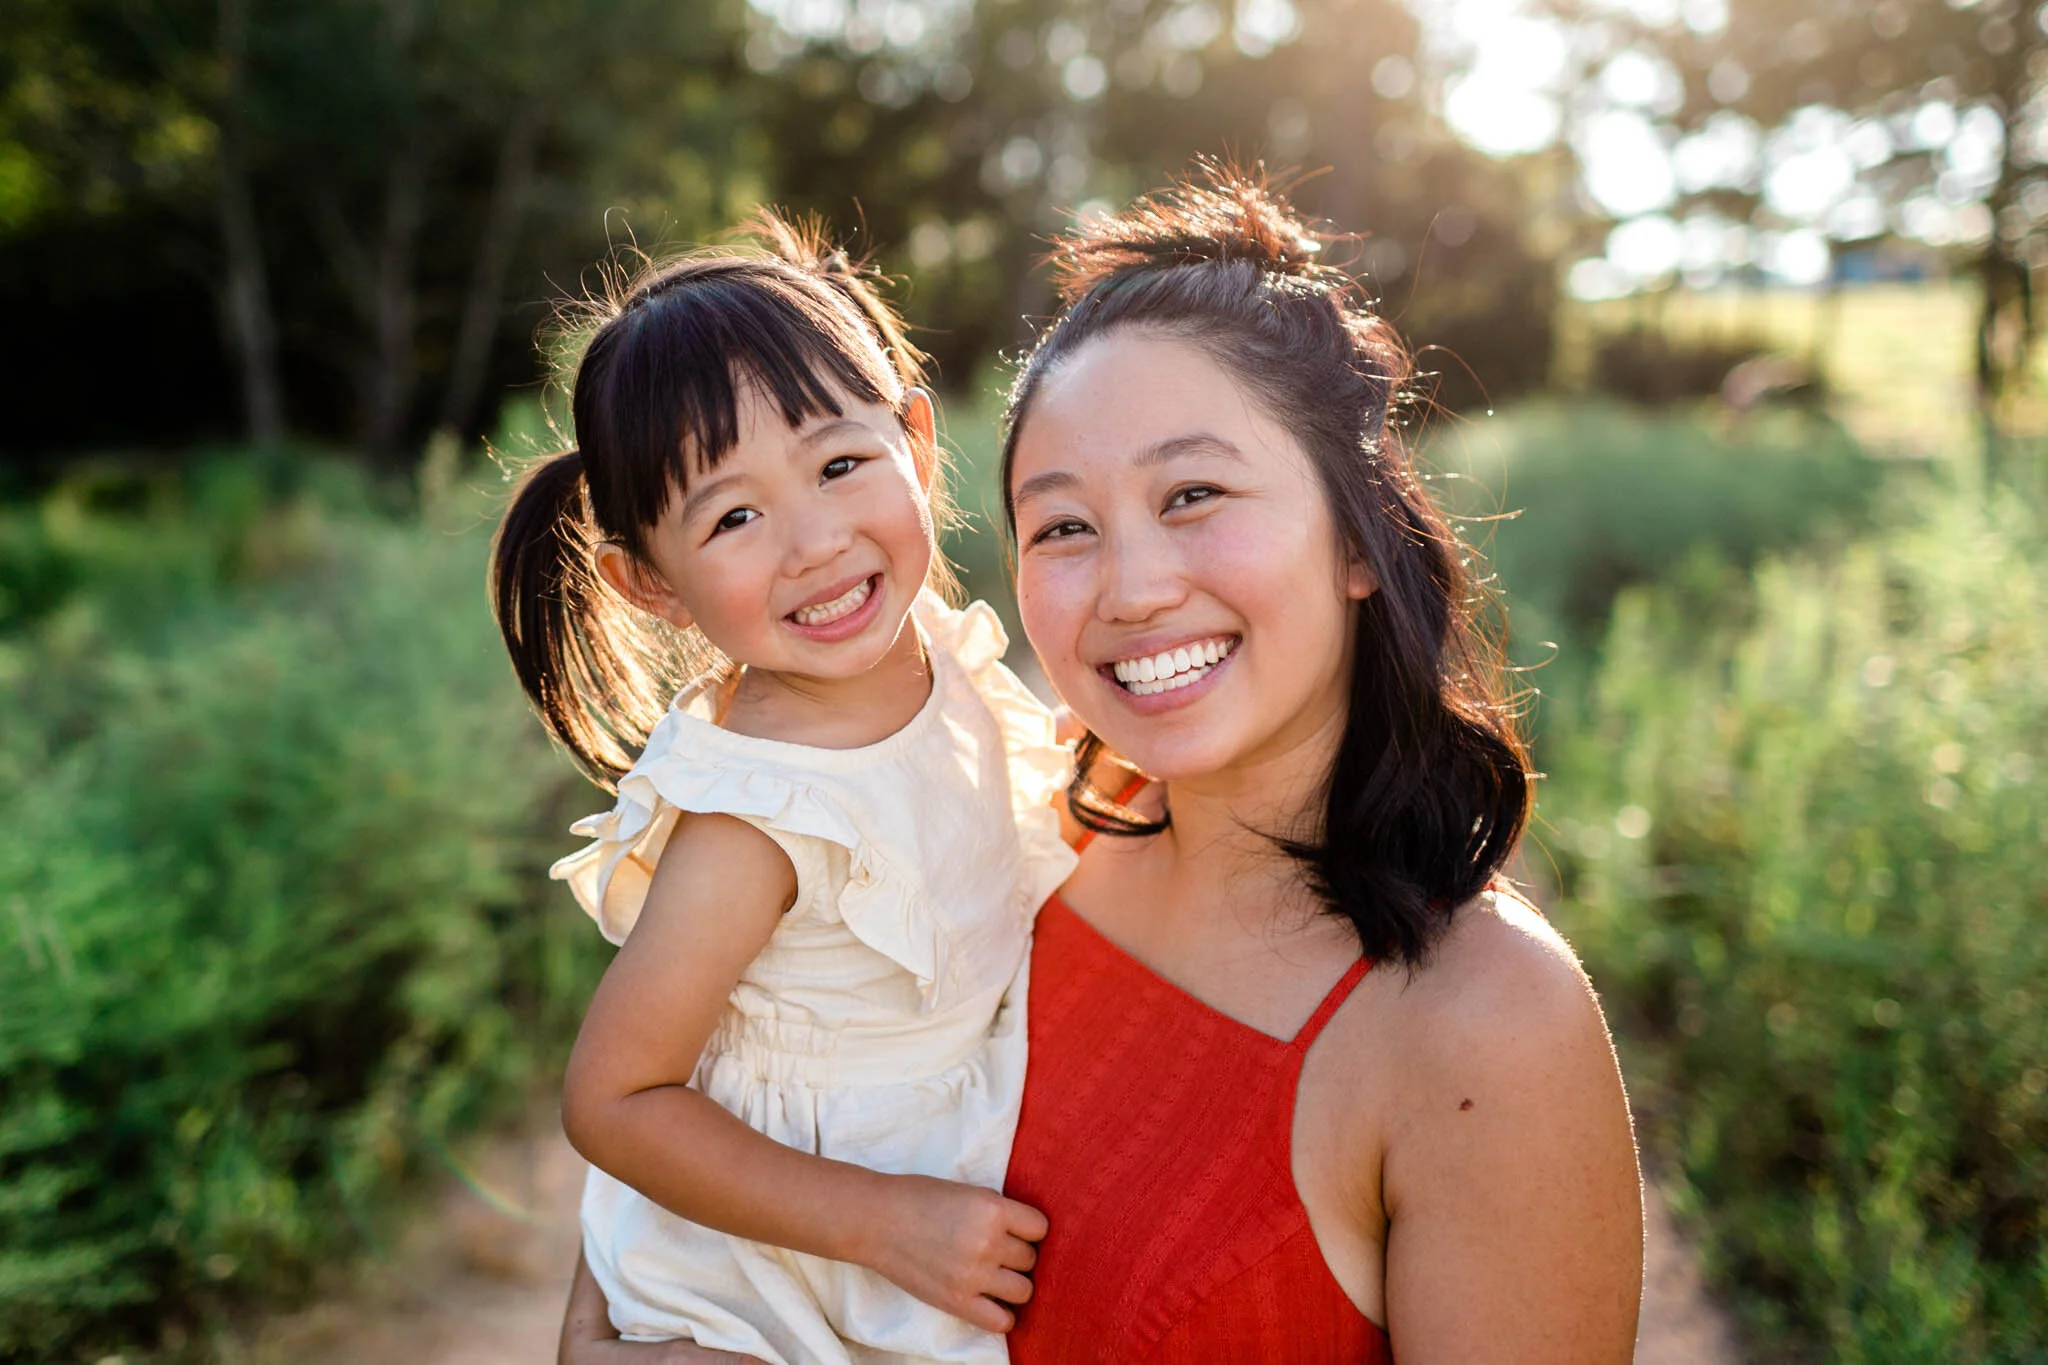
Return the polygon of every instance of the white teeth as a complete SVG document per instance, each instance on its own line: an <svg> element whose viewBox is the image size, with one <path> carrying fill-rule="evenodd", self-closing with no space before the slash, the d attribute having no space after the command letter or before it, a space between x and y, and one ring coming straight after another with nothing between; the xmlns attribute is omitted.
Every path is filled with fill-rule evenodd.
<svg viewBox="0 0 2048 1365"><path fill-rule="evenodd" d="M1176 648L1153 656L1117 661L1111 666L1114 677L1135 695L1147 695L1179 688L1198 680L1212 667L1232 652L1234 641L1211 639Z"/></svg>
<svg viewBox="0 0 2048 1365"><path fill-rule="evenodd" d="M799 609L791 614L792 619L804 626L817 626L831 623L848 615L859 608L869 596L873 578L864 578L847 592L828 602Z"/></svg>

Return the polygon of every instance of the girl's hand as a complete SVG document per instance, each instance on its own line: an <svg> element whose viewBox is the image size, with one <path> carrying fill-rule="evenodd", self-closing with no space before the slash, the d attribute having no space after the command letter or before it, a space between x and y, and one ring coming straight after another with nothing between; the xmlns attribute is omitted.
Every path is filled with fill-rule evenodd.
<svg viewBox="0 0 2048 1365"><path fill-rule="evenodd" d="M1004 1304L1021 1305L1030 1299L1034 1287L1028 1276L1036 1261L1036 1243L1046 1235L1049 1223L1040 1211L981 1187L927 1177L891 1176L887 1212L872 1230L863 1263L915 1297L987 1331L1008 1332L1016 1315Z"/></svg>
<svg viewBox="0 0 2048 1365"><path fill-rule="evenodd" d="M621 1341L610 1323L606 1302L584 1259L579 1257L558 1347L557 1365L765 1365L756 1358L705 1348L688 1341L633 1343Z"/></svg>

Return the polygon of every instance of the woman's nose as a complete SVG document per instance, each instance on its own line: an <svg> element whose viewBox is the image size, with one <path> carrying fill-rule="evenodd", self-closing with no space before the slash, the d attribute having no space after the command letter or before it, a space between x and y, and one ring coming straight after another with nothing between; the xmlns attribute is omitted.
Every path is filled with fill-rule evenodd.
<svg viewBox="0 0 2048 1365"><path fill-rule="evenodd" d="M1101 569L1096 613L1106 621L1139 622L1179 604L1187 594L1181 559L1160 535L1142 533L1112 536L1099 562Z"/></svg>

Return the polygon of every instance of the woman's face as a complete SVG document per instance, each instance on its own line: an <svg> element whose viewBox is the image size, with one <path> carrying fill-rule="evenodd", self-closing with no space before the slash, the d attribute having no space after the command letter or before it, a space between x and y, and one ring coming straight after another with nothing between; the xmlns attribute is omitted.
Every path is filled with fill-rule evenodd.
<svg viewBox="0 0 2048 1365"><path fill-rule="evenodd" d="M1253 402L1234 373L1189 342L1125 331L1088 342L1045 375L1020 423L1011 478L1019 549L1019 599L1025 629L1059 695L1108 746L1159 779L1185 780L1302 756L1322 761L1340 731L1351 663L1354 604L1373 590L1370 574L1347 561L1310 459L1291 434Z"/></svg>

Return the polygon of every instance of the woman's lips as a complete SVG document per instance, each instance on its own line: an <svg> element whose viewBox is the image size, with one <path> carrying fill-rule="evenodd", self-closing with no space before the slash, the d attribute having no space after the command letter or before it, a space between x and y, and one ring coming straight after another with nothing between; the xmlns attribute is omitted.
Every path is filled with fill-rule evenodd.
<svg viewBox="0 0 2048 1365"><path fill-rule="evenodd" d="M1131 709L1142 715L1152 715L1191 704L1214 688L1218 676L1226 671L1242 646L1240 636L1208 637L1192 643L1206 644L1210 639L1218 643L1217 659L1210 663L1206 657L1197 665L1190 645L1187 669L1180 668L1178 646L1171 652L1174 669L1164 680L1159 677L1158 653L1135 660L1119 660L1096 670ZM1150 670L1130 667L1140 662L1151 663ZM1116 677L1118 670L1126 672L1126 680ZM1154 675L1150 680L1141 676L1148 670Z"/></svg>

